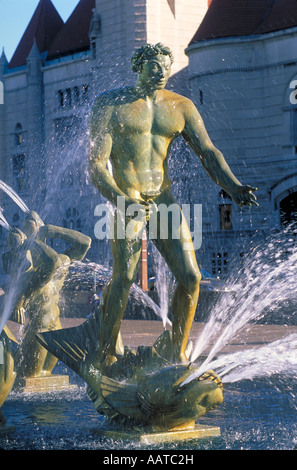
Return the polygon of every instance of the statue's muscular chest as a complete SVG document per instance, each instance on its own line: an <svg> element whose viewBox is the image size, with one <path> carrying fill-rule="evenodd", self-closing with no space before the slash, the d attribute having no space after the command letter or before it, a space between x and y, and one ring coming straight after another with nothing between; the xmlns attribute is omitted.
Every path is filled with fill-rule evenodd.
<svg viewBox="0 0 297 470"><path fill-rule="evenodd" d="M117 107L114 113L113 125L115 132L120 132L126 136L146 134L156 135L171 139L177 136L182 132L184 125L184 119L174 102L164 101L156 103L151 100L140 99L132 103L124 104Z"/></svg>

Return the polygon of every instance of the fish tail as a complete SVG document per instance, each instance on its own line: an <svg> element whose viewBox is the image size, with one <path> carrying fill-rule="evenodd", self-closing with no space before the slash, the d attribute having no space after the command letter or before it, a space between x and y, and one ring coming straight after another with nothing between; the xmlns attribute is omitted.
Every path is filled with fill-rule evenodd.
<svg viewBox="0 0 297 470"><path fill-rule="evenodd" d="M73 370L78 373L83 377L83 370L87 357L100 352L100 316L95 314L94 314L82 324L76 327L69 328L40 333L36 335L40 344L52 354Z"/></svg>

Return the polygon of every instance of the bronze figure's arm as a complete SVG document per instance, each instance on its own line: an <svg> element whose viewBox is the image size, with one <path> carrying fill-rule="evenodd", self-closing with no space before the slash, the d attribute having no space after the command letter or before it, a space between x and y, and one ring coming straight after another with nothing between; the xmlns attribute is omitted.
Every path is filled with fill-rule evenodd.
<svg viewBox="0 0 297 470"><path fill-rule="evenodd" d="M23 291L27 297L34 291L42 287L49 282L54 274L61 264L58 254L50 247L45 243L37 239L35 239L30 247L30 251L32 259L32 263L31 268L21 274L21 278L20 283L23 287Z"/></svg>
<svg viewBox="0 0 297 470"><path fill-rule="evenodd" d="M60 239L70 244L63 253L69 257L71 261L76 260L81 261L85 256L90 247L91 243L91 238L77 231L65 228L52 225L45 225L40 227L37 238L41 243L45 243L47 239Z"/></svg>
<svg viewBox="0 0 297 470"><path fill-rule="evenodd" d="M113 142L110 130L110 120L113 112L111 107L106 105L103 97L99 97L94 106L92 113L90 127L89 163L89 171L92 183L99 191L106 198L115 205L117 204L117 197L121 196L125 197L125 194L121 191L108 169L107 164L111 154Z"/></svg>
<svg viewBox="0 0 297 470"><path fill-rule="evenodd" d="M258 206L255 195L251 192L257 189L247 185L242 185L232 172L223 155L213 144L207 132L200 114L191 100L185 99L184 105L185 126L182 135L190 146L199 157L203 166L214 182L222 187L231 197L235 203L241 206L246 205L254 205Z"/></svg>

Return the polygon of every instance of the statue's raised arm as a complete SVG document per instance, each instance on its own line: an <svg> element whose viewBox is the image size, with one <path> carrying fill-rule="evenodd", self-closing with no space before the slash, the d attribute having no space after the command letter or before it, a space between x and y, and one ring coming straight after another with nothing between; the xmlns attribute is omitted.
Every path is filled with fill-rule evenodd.
<svg viewBox="0 0 297 470"><path fill-rule="evenodd" d="M60 239L65 241L68 245L64 252L64 254L70 258L70 261L75 261L73 260L81 261L85 256L90 247L91 243L91 238L85 235L78 231L57 226L52 225L48 224L50 225L45 225L40 228L37 237L40 242L44 242L48 239Z"/></svg>

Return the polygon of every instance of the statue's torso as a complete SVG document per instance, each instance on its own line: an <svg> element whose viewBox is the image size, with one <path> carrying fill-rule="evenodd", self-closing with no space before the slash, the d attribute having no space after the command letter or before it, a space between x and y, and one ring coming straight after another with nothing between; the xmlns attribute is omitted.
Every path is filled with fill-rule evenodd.
<svg viewBox="0 0 297 470"><path fill-rule="evenodd" d="M110 124L113 143L111 157L114 179L122 190L132 197L140 193L156 192L161 191L170 185L167 169L166 159L170 144L182 131L184 127L184 118L182 110L182 97L162 89L156 100L142 98L115 106L113 112Z"/></svg>
<svg viewBox="0 0 297 470"><path fill-rule="evenodd" d="M64 254L59 255L61 261L61 265L55 273L52 279L44 285L36 286L36 289L29 298L27 308L31 321L40 326L47 327L49 323L57 320L59 316L59 295L62 288L69 269L69 258Z"/></svg>

